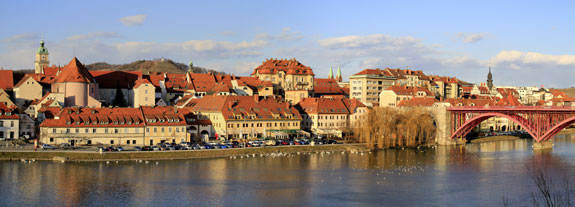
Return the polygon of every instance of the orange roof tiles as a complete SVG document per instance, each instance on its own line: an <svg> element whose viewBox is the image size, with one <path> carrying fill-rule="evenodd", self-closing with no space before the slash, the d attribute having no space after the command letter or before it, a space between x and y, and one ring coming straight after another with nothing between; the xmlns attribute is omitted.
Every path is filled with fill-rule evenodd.
<svg viewBox="0 0 575 207"><path fill-rule="evenodd" d="M311 68L302 64L294 58L295 59L268 59L259 66L255 68L252 74L253 75L257 73L262 74L274 74L282 71L286 74L291 74L310 75L314 75L314 74Z"/></svg>
<svg viewBox="0 0 575 207"><path fill-rule="evenodd" d="M90 73L76 57L74 57L63 69L60 73L55 79L55 83L73 82L88 83L93 83L95 82L94 78Z"/></svg>
<svg viewBox="0 0 575 207"><path fill-rule="evenodd" d="M13 75L13 71L11 70L0 70L0 89L6 90L8 89L12 90L14 86Z"/></svg>
<svg viewBox="0 0 575 207"><path fill-rule="evenodd" d="M140 85L145 84L151 84L151 82L146 79L139 79L135 81L133 88L138 88Z"/></svg>
<svg viewBox="0 0 575 207"><path fill-rule="evenodd" d="M18 115L13 111L16 109L7 107L4 103L0 102L0 119L19 119Z"/></svg>
<svg viewBox="0 0 575 207"><path fill-rule="evenodd" d="M139 108L86 108L66 107L52 115L60 117L57 119L47 119L39 126L44 127L121 127L143 127L145 125L142 113ZM39 111L53 113L56 109L52 107L44 107Z"/></svg>
<svg viewBox="0 0 575 207"><path fill-rule="evenodd" d="M411 99L402 101L397 105L400 107L427 107L432 106L435 102L439 101L438 100L434 98L424 97L416 97Z"/></svg>
<svg viewBox="0 0 575 207"><path fill-rule="evenodd" d="M314 78L314 87L313 89L315 94L339 94L343 95L347 93L344 89L340 87L335 79L331 79L327 78L328 79L318 78Z"/></svg>
<svg viewBox="0 0 575 207"><path fill-rule="evenodd" d="M146 121L146 125L153 126L186 126L186 121L182 114L178 113L178 109L173 107L157 107L141 106L141 110Z"/></svg>
<svg viewBox="0 0 575 207"><path fill-rule="evenodd" d="M315 114L349 114L354 113L356 108L361 107L365 107L365 105L359 101L355 99L350 99L342 97L323 97L319 98L305 98L299 102L296 106L302 113Z"/></svg>
<svg viewBox="0 0 575 207"><path fill-rule="evenodd" d="M297 110L288 103L278 98L272 97L244 96L215 96L205 96L198 100L197 104L192 109L196 111L221 112L226 120L242 118L249 118L252 116L257 119L272 119L292 117L291 119L301 119L301 116Z"/></svg>

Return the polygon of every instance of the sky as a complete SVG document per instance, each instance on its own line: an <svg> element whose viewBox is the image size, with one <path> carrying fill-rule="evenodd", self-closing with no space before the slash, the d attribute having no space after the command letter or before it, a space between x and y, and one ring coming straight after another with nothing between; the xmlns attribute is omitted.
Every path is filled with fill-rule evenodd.
<svg viewBox="0 0 575 207"><path fill-rule="evenodd" d="M396 68L420 70L427 74L457 77L472 83L485 82L489 66L492 70L495 85L538 86L567 88L575 86L575 21L575 1L311 1L161 1L61 1L3 1L0 8L0 67L4 69L33 69L35 53L42 38L50 53L51 64L65 66L74 56L85 64L100 62L122 64L144 59L167 58L184 63L193 60L194 65L218 70L237 75L248 75L267 58L294 58L313 69L317 78L326 78L331 66L335 70L341 68L344 79L366 68Z"/></svg>

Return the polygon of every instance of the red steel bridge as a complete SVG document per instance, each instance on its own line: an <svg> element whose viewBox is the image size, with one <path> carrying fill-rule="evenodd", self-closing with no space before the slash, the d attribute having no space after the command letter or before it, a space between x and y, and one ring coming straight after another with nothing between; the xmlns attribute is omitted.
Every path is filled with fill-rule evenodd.
<svg viewBox="0 0 575 207"><path fill-rule="evenodd" d="M474 128L487 119L494 117L503 117L512 121L521 126L521 128L531 135L536 142L544 142L550 140L562 130L575 122L575 106L528 106L504 107L500 106L480 107L471 106L473 107L451 107L447 109L450 113L451 125L451 139L464 137Z"/></svg>

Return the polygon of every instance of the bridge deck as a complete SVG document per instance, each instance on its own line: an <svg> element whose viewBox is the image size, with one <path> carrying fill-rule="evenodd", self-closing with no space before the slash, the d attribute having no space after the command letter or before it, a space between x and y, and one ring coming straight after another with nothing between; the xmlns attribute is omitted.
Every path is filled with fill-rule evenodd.
<svg viewBox="0 0 575 207"><path fill-rule="evenodd" d="M491 106L487 107L483 106L463 106L461 107L450 107L446 109L449 111L469 111L498 112L505 111L509 112L511 111L515 112L520 111L529 111L534 112L538 111L545 112L575 112L575 106L520 106L516 107L506 106Z"/></svg>

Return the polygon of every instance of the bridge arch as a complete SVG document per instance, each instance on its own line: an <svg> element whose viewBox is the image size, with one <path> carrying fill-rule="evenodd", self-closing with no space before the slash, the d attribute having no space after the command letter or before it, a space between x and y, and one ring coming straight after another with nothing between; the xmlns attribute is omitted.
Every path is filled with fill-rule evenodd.
<svg viewBox="0 0 575 207"><path fill-rule="evenodd" d="M537 136L529 125L529 121L522 117L517 115L513 115L495 112L490 112L488 113L481 114L467 121L454 132L451 137L452 139L458 137L467 135L471 130L486 120L493 117L501 117L506 118L510 120L519 125L537 141L541 141L541 138ZM573 117L573 122L575 122L575 117Z"/></svg>
<svg viewBox="0 0 575 207"><path fill-rule="evenodd" d="M541 139L542 141L546 141L552 138L556 135L561 131L569 126L574 123L575 123L575 117L571 117L567 119L566 119L559 123L555 125L544 134Z"/></svg>

